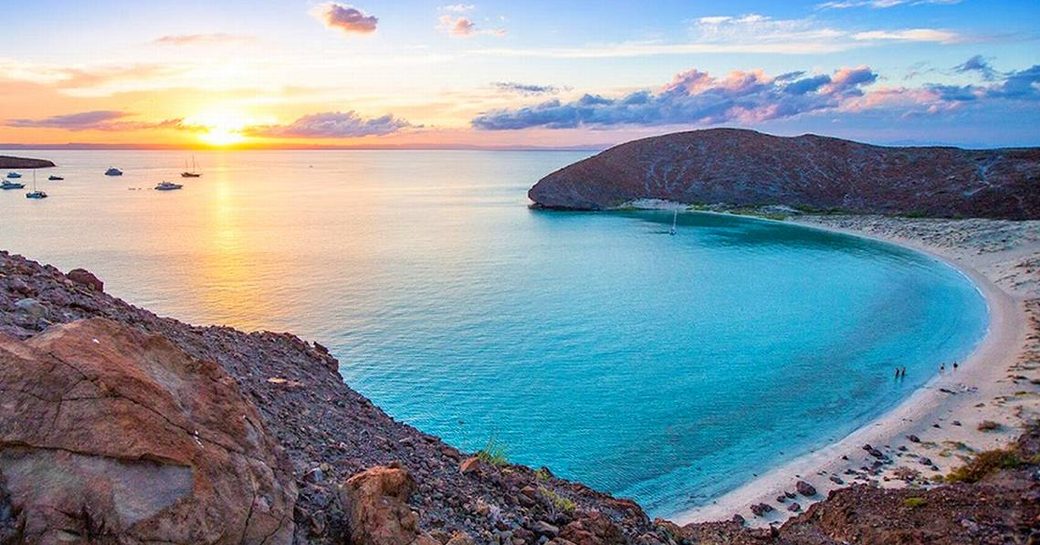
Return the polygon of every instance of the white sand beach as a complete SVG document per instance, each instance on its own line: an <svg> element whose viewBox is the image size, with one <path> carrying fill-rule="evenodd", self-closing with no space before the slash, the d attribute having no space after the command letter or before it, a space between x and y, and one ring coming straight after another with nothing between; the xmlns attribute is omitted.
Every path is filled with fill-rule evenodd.
<svg viewBox="0 0 1040 545"><path fill-rule="evenodd" d="M892 242L932 255L959 269L976 283L989 305L990 321L987 335L971 356L956 369L947 369L890 411L837 442L779 466L708 505L669 517L678 524L728 519L739 513L754 527L782 521L794 514L787 506L796 501L802 510L835 488L859 482L883 487L924 486L962 464L974 452L1002 447L1018 437L1022 421L1040 416L1040 342L1037 334L1040 299L1040 221L950 220L892 218L876 216L797 216L789 220L799 224ZM814 485L818 493L811 498L800 495L780 503L776 498L793 492L799 479ZM893 462L874 469L876 458L863 448L869 443ZM750 505L768 503L775 509L760 518L751 513ZM996 422L1000 428L985 431L980 429L981 422Z"/></svg>

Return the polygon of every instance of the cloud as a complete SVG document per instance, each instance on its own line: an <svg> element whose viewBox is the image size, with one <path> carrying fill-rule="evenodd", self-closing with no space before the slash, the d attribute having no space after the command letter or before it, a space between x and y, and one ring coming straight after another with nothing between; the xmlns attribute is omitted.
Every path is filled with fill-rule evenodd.
<svg viewBox="0 0 1040 545"><path fill-rule="evenodd" d="M997 73L988 62L987 60L980 55L975 55L964 62L954 67L954 72L963 73L976 72L980 74L983 79L987 81L992 81L996 79Z"/></svg>
<svg viewBox="0 0 1040 545"><path fill-rule="evenodd" d="M465 16L455 16L448 14L439 16L437 29L454 37L458 37L463 38L478 35L489 35L501 37L506 35L506 29L478 29L475 23L469 18Z"/></svg>
<svg viewBox="0 0 1040 545"><path fill-rule="evenodd" d="M342 138L386 135L414 126L407 121L388 114L381 117L365 119L354 111L342 112L337 111L306 115L287 125L271 125L247 127L242 133L252 136L298 138Z"/></svg>
<svg viewBox="0 0 1040 545"><path fill-rule="evenodd" d="M962 0L837 0L821 3L816 6L820 9L843 9L865 7L869 7L875 9L889 8L907 4L912 5L951 5L960 3Z"/></svg>
<svg viewBox="0 0 1040 545"><path fill-rule="evenodd" d="M558 86L544 85L526 84L514 82L496 82L492 84L501 91L519 94L527 96L547 94L556 94L561 90Z"/></svg>
<svg viewBox="0 0 1040 545"><path fill-rule="evenodd" d="M488 48L471 51L476 54L504 56L558 58L617 58L668 55L684 55L722 53L792 54L797 55L834 53L860 48L884 45L896 42L930 42L947 44L966 41L965 37L950 30L926 28L906 29L875 29L863 31L852 31L826 25L813 18L791 19L778 19L758 14L747 14L738 16L722 15L701 17L693 21L690 27L691 39L684 43L640 42L628 42L568 48L526 48L522 49Z"/></svg>
<svg viewBox="0 0 1040 545"><path fill-rule="evenodd" d="M851 115L866 116L878 122L939 115L946 116L961 112L967 115L998 116L1013 111L1025 113L1034 112L1040 104L1040 64L1000 75L999 81L981 85L926 84L915 88L876 86L880 77L868 66L845 67L828 74L809 74L799 71L772 76L759 69L733 72L720 77L695 69L677 74L670 83L656 89L645 89L614 97L591 94L569 101L554 99L530 106L484 112L470 121L474 128L484 130L511 130L531 128L565 129L584 128L682 126L707 126L725 124L751 125L825 115L835 121Z"/></svg>
<svg viewBox="0 0 1040 545"><path fill-rule="evenodd" d="M859 41L870 41L874 42L883 41L924 42L947 44L962 42L964 38L955 32L938 29L918 28L916 29L888 30L879 30L855 33L852 38Z"/></svg>
<svg viewBox="0 0 1040 545"><path fill-rule="evenodd" d="M471 11L475 9L475 5L471 4L454 4L441 6L440 10L448 12L457 13L463 13Z"/></svg>
<svg viewBox="0 0 1040 545"><path fill-rule="evenodd" d="M44 118L34 119L21 118L7 120L6 125L19 128L53 128L74 131L92 130L113 131L118 131L154 129L195 130L195 128L184 124L182 118L175 118L156 122L134 121L126 121L122 119L135 115L127 112L107 110L98 110L71 114L57 115Z"/></svg>
<svg viewBox="0 0 1040 545"><path fill-rule="evenodd" d="M205 33L201 34L192 34L170 35L163 36L153 40L153 43L160 45L179 46L210 45L220 44L243 43L250 42L256 39L252 36L239 35L224 33Z"/></svg>
<svg viewBox="0 0 1040 545"><path fill-rule="evenodd" d="M378 18L367 14L352 6L338 4L334 2L327 2L314 7L309 13L330 28L335 28L347 33L367 34L375 32L378 22Z"/></svg>
<svg viewBox="0 0 1040 545"><path fill-rule="evenodd" d="M487 130L505 130L535 127L556 128L675 125L679 124L708 125L733 122L750 123L793 117L803 114L839 108L845 101L863 96L863 87L873 84L878 76L868 66L843 68L833 73L803 77L786 73L781 77L771 77L761 70L735 71L722 78L695 69L678 74L670 83L657 90L641 90L616 98L587 94L574 101L565 102L555 99L533 106L509 110L494 110L477 116L471 123L475 128Z"/></svg>

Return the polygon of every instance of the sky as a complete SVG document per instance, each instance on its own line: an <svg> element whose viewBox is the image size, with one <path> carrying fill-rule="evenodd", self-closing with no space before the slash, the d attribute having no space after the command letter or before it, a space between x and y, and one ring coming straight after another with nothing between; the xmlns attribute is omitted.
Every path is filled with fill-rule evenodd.
<svg viewBox="0 0 1040 545"><path fill-rule="evenodd" d="M0 0L6 23L0 43L0 146L91 144L156 147L497 147L598 148L645 136L709 127L744 127L782 135L814 133L882 144L949 144L973 147L1040 146L1040 0L930 0L704 1L479 1L456 3L416 0L357 0L351 3L283 0L151 0L35 1Z"/></svg>

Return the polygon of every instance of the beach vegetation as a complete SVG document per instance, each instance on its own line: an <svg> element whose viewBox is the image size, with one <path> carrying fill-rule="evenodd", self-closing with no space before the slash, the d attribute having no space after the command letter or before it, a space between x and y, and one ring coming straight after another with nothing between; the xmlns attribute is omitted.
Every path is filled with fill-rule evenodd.
<svg viewBox="0 0 1040 545"><path fill-rule="evenodd" d="M983 431L993 431L1000 430L1002 426L998 423L990 420L984 420L978 424L978 430Z"/></svg>
<svg viewBox="0 0 1040 545"><path fill-rule="evenodd" d="M909 497L904 500L904 506L911 508L918 508L923 506L927 503L924 497Z"/></svg>
<svg viewBox="0 0 1040 545"><path fill-rule="evenodd" d="M555 511L565 513L572 513L577 507L574 501L557 493L552 489L545 487L540 487L539 491L543 497L547 499Z"/></svg>
<svg viewBox="0 0 1040 545"><path fill-rule="evenodd" d="M949 482L959 482L974 483L999 470L1017 468L1024 463L1019 454L1012 450L1004 449L995 449L978 453L970 462L953 470L945 479Z"/></svg>
<svg viewBox="0 0 1040 545"><path fill-rule="evenodd" d="M497 437L493 435L488 440L484 448L480 450L476 453L478 459L488 464L501 467L508 464L507 452L504 444L498 441Z"/></svg>
<svg viewBox="0 0 1040 545"><path fill-rule="evenodd" d="M549 471L544 467L542 467L535 470L535 476L537 480L542 481L548 481L551 475Z"/></svg>

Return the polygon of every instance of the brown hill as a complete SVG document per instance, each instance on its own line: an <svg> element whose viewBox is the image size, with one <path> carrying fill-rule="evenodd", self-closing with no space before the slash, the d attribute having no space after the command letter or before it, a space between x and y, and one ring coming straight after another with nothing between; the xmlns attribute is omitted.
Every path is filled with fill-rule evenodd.
<svg viewBox="0 0 1040 545"><path fill-rule="evenodd" d="M25 158L10 156L4 156L0 155L0 168L5 169L33 169L54 167L55 165L52 161L40 159Z"/></svg>
<svg viewBox="0 0 1040 545"><path fill-rule="evenodd" d="M1022 219L1040 218L1040 148L971 150L948 147L885 147L814 135L779 137L742 129L710 129L665 135L625 143L548 175L529 190L529 198L541 207L568 209L610 209L638 199L662 199L691 204L723 204L741 206L783 205L814 210L838 210L857 213Z"/></svg>

